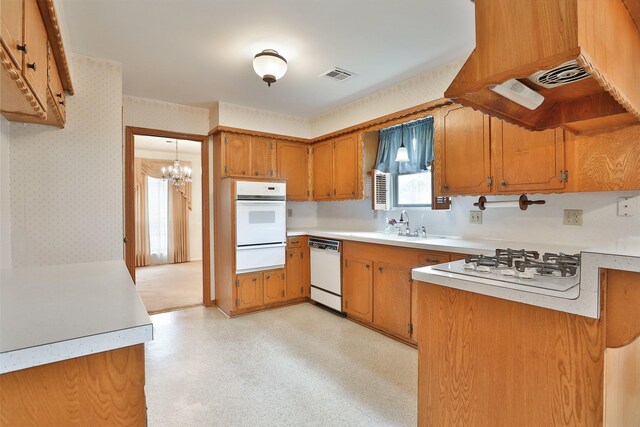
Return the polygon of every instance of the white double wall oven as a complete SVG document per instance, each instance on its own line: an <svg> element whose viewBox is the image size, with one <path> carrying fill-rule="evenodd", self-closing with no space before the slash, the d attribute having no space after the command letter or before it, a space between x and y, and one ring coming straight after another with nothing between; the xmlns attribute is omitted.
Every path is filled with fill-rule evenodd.
<svg viewBox="0 0 640 427"><path fill-rule="evenodd" d="M286 250L286 183L242 181L237 181L235 198L236 212L236 274L281 268L285 266Z"/></svg>

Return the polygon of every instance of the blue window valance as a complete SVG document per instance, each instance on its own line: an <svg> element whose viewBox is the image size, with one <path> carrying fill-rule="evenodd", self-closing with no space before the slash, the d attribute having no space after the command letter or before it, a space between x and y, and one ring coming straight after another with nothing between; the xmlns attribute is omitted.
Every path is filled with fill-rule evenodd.
<svg viewBox="0 0 640 427"><path fill-rule="evenodd" d="M378 152L376 164L376 169L382 172L403 174L416 173L427 170L430 166L433 160L433 142L434 130L433 126L434 120L432 116L416 120L408 123L394 126L384 129L380 131ZM396 162L395 160L398 149L403 142L408 151L409 162Z"/></svg>

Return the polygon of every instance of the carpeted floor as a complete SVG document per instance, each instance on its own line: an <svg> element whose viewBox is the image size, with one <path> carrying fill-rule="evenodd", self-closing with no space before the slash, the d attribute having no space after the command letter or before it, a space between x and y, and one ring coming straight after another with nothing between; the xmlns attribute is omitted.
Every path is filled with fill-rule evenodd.
<svg viewBox="0 0 640 427"><path fill-rule="evenodd" d="M136 286L139 294L149 313L157 312L175 308L191 306L202 303L202 261L191 261L193 262L140 267L136 268Z"/></svg>
<svg viewBox="0 0 640 427"><path fill-rule="evenodd" d="M416 426L417 419L417 350L312 305L306 303L229 319L215 308L199 307L153 315L154 340L146 345L146 390L149 426Z"/></svg>

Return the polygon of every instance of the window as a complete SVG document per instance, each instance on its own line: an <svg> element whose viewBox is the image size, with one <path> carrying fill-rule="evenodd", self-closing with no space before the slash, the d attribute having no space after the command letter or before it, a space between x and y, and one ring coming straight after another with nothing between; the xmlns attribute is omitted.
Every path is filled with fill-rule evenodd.
<svg viewBox="0 0 640 427"><path fill-rule="evenodd" d="M394 207L427 207L431 206L432 198L432 192L431 171L425 171L423 172L408 174L394 174Z"/></svg>
<svg viewBox="0 0 640 427"><path fill-rule="evenodd" d="M167 262L168 252L168 183L166 180L147 177L148 181L147 192L148 216L149 240L149 247L151 258L151 264L162 264Z"/></svg>

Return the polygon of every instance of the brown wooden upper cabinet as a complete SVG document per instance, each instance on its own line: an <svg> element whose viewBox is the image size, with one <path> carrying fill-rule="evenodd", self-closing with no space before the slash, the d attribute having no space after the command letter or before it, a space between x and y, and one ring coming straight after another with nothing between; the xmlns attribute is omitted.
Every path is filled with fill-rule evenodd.
<svg viewBox="0 0 640 427"><path fill-rule="evenodd" d="M491 117L491 140L492 172L494 179L494 188L497 193L504 193L561 190L565 187L564 164L564 131L560 128L536 132L532 132Z"/></svg>
<svg viewBox="0 0 640 427"><path fill-rule="evenodd" d="M55 12L48 8L45 15L41 15L41 7L47 7L38 4L37 0L1 0L0 5L0 39L2 47L0 55L2 62L0 69L1 79L1 89L0 106L1 112L8 120L58 126L64 127L66 120L66 94L61 75L48 36L44 16L50 21Z"/></svg>
<svg viewBox="0 0 640 427"><path fill-rule="evenodd" d="M490 146L489 117L470 108L458 107L443 111L441 117L440 132L435 132L436 143L435 156L440 165L441 176L438 188L443 195L483 194L490 192Z"/></svg>
<svg viewBox="0 0 640 427"><path fill-rule="evenodd" d="M313 146L313 200L330 200L353 199L358 198L358 172L361 167L358 161L357 133L354 132L334 139L318 143Z"/></svg>
<svg viewBox="0 0 640 427"><path fill-rule="evenodd" d="M48 79L47 46L48 40L45 26L40 14L36 0L2 0L1 5L2 39L3 51L8 52L11 61L3 61L2 80L2 99L1 104L2 112L13 116L8 119L13 120L16 115L23 115L34 116L42 119L46 118L46 94Z"/></svg>
<svg viewBox="0 0 640 427"><path fill-rule="evenodd" d="M287 179L287 200L294 201L305 201L309 199L309 155L310 149L307 144L283 141L277 141L277 166L278 178L282 178Z"/></svg>
<svg viewBox="0 0 640 427"><path fill-rule="evenodd" d="M559 191L564 189L567 178L564 154L564 130L555 129L538 132L529 131L483 114L468 107L455 106L441 112L439 129L436 133L435 156L440 165L436 170L436 190L439 195L520 194L526 192L542 192Z"/></svg>
<svg viewBox="0 0 640 427"><path fill-rule="evenodd" d="M250 177L257 177L264 178L275 177L276 156L275 141L271 139L241 134L226 133L222 135L222 176Z"/></svg>

